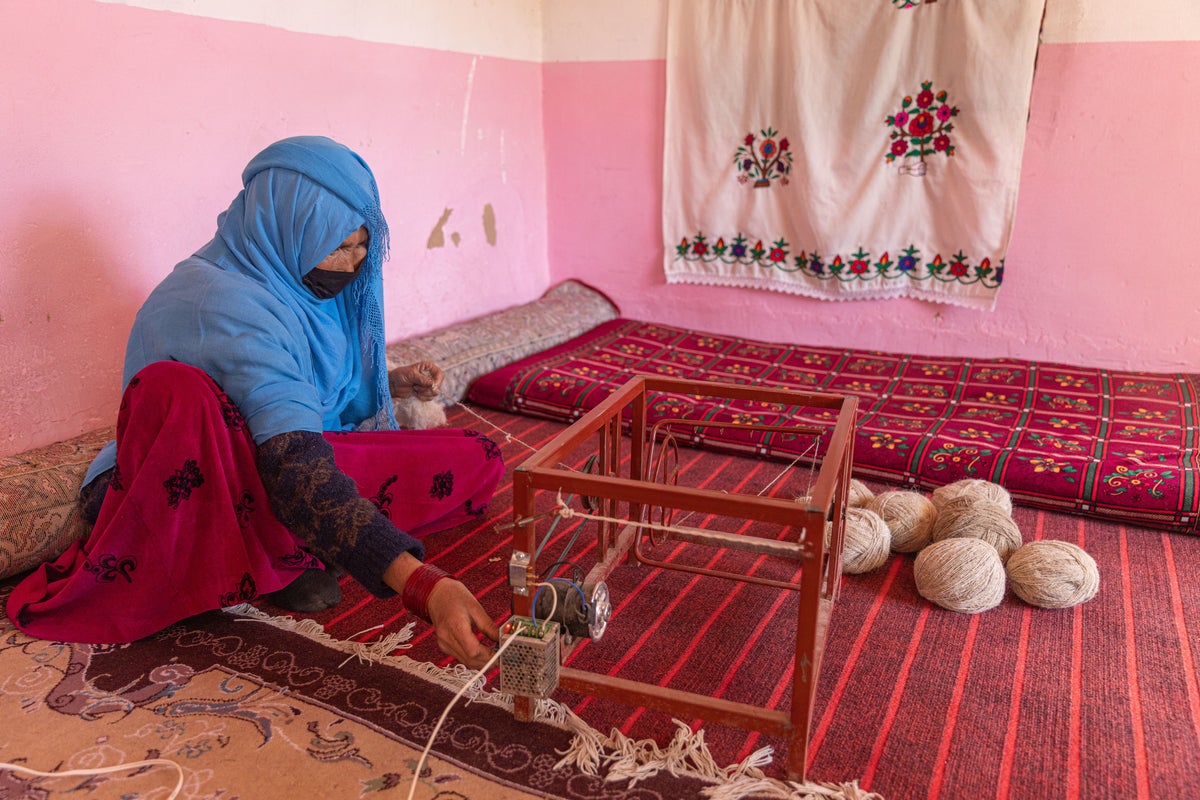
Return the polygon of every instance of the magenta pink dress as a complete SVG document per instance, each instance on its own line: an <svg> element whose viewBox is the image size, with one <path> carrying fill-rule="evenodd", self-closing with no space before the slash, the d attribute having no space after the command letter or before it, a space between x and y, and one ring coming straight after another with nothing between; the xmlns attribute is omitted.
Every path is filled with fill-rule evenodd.
<svg viewBox="0 0 1200 800"><path fill-rule="evenodd" d="M51 562L42 565L16 585L7 603L8 615L23 632L42 639L88 643L128 642L148 636L187 616L248 601L286 586L304 570L322 565L273 513L255 462L256 447L237 409L205 372L182 364L161 363L145 368L126 390L118 416L117 464L94 530ZM418 538L482 516L504 469L497 447L485 437L460 429L327 433L338 466L398 529Z"/></svg>

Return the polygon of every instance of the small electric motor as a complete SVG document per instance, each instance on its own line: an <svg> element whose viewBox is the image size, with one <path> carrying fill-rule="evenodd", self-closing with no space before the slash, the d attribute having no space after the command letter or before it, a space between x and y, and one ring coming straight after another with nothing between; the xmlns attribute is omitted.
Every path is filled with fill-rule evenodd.
<svg viewBox="0 0 1200 800"><path fill-rule="evenodd" d="M582 588L568 580L561 578L552 578L539 588L533 612L538 619L552 619L560 623L568 637L586 637L598 641L603 635L612 614L612 607L607 586L602 580L593 585L585 584Z"/></svg>

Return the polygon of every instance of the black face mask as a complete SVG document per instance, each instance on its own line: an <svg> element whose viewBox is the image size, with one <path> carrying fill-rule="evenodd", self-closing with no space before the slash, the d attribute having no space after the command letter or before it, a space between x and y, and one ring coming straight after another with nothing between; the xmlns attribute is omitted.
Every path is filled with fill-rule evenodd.
<svg viewBox="0 0 1200 800"><path fill-rule="evenodd" d="M359 275L359 268L352 272L343 272L315 268L302 277L302 283L311 290L316 297L323 300L335 297Z"/></svg>

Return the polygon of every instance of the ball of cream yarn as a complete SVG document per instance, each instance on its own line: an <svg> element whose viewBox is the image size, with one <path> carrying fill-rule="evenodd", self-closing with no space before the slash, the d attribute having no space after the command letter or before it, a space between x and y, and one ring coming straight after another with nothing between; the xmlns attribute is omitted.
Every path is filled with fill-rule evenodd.
<svg viewBox="0 0 1200 800"><path fill-rule="evenodd" d="M1030 605L1053 609L1070 607L1091 599L1097 593L1099 585L1099 573L1094 559L1080 547L1068 542L1052 540L1042 540L1028 543L1017 550L1007 562L1006 569L1010 583L1015 594Z"/></svg>
<svg viewBox="0 0 1200 800"><path fill-rule="evenodd" d="M938 515L937 509L929 498L917 492L893 490L882 492L870 499L864 507L878 514L888 526L891 536L891 550L902 553L916 553L931 542L933 525Z"/></svg>
<svg viewBox="0 0 1200 800"><path fill-rule="evenodd" d="M953 538L974 538L982 540L994 547L1004 563L1022 544L1023 540L1018 526L1003 506L990 500L963 495L942 503L932 528L931 537L935 542Z"/></svg>
<svg viewBox="0 0 1200 800"><path fill-rule="evenodd" d="M436 400L421 400L413 395L405 398L393 399L393 407L398 426L403 429L418 430L424 430L442 427L448 424L444 406Z"/></svg>
<svg viewBox="0 0 1200 800"><path fill-rule="evenodd" d="M846 510L844 519L845 525L843 555L843 571L852 574L859 574L871 571L883 566L890 554L891 535L886 524L878 514L863 508L851 507Z"/></svg>
<svg viewBox="0 0 1200 800"><path fill-rule="evenodd" d="M1000 604L1006 591L1005 569L995 548L983 540L974 538L952 538L932 543L919 552L914 562L914 576L918 592L926 599L948 610L971 614L988 610Z"/></svg>
<svg viewBox="0 0 1200 800"><path fill-rule="evenodd" d="M933 502L939 509L952 499L962 496L966 496L976 499L987 500L1000 504L1006 513L1011 514L1012 510L1012 503L1011 496L1005 488L996 483L978 479L962 479L937 488L932 493L931 498Z"/></svg>
<svg viewBox="0 0 1200 800"><path fill-rule="evenodd" d="M873 491L862 482L857 479L851 479L847 488L847 504L851 507L860 507L866 505L874 496Z"/></svg>

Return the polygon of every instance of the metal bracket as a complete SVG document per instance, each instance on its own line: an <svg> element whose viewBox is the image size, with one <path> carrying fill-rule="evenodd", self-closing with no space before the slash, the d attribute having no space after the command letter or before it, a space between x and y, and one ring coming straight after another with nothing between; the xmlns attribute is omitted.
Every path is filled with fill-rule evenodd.
<svg viewBox="0 0 1200 800"><path fill-rule="evenodd" d="M528 596L529 592L527 577L527 572L531 559L530 554L520 551L514 550L509 563L509 583L516 595Z"/></svg>

